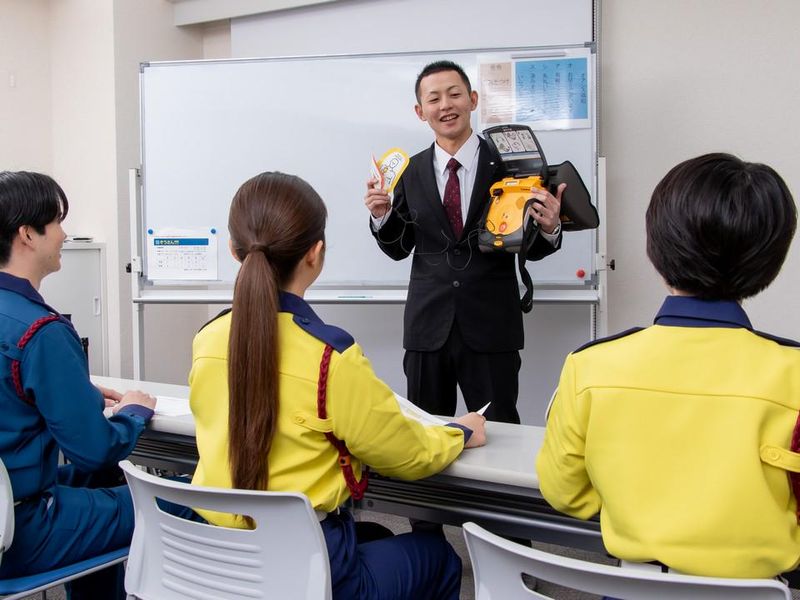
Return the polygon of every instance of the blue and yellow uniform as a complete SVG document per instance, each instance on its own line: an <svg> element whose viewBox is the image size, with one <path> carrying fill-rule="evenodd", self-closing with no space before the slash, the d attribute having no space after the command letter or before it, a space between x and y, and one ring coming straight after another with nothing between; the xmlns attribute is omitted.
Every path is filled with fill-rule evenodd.
<svg viewBox="0 0 800 600"><path fill-rule="evenodd" d="M303 492L316 510L326 513L334 512L350 495L338 462L338 452L324 434L329 431L347 444L356 476L360 478L363 463L384 475L415 480L441 471L462 452L466 433L462 428L445 426L425 427L402 414L390 388L378 378L356 342L343 330L324 324L302 298L281 292L278 317L279 363L279 410L277 428L268 460L270 490ZM397 536L357 547L351 518L346 513L328 516L322 523L330 556L335 598L377 598L388 571L407 559L409 572L391 585L410 586L406 592L391 597L424 598L457 598L461 563L440 535ZM190 402L196 425L196 437L200 457L193 484L232 488L228 459L228 373L227 354L231 317L228 312L207 325L195 336L190 384ZM317 416L317 390L320 362L326 343L334 348L328 374L326 420ZM244 526L231 515L199 511L208 521L223 525ZM413 541L426 540L423 546Z"/></svg>
<svg viewBox="0 0 800 600"><path fill-rule="evenodd" d="M685 573L725 577L770 577L796 567L800 561L800 534L796 503L787 474L800 471L800 455L789 450L800 407L800 353L797 343L755 332L739 303L668 296L651 327L589 345L567 357L549 417L543 446L536 462L542 495L558 510L583 519L599 513L604 544L611 554L630 561L658 561Z"/></svg>
<svg viewBox="0 0 800 600"><path fill-rule="evenodd" d="M100 391L90 382L86 358L79 339L71 324L62 317L42 327L20 351L16 344L36 320L57 313L47 305L28 280L0 272L0 415L0 456L9 473L15 501L15 533L11 547L3 555L0 577L18 576L41 571L87 558L129 544L134 520L129 490L116 479L112 489L88 489L108 482L89 474L113 467L130 453L153 411L142 406L126 406L108 420L103 414L104 400ZM96 588L92 589L90 577L73 585L72 597L112 598L114 590ZM18 396L11 373L11 363L19 360L22 386L33 402L25 402ZM71 464L58 468L59 450Z"/></svg>

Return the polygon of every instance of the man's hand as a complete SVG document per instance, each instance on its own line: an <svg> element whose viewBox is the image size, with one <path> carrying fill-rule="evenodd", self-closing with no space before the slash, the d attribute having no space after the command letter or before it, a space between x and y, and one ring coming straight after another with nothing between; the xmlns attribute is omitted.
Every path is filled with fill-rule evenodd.
<svg viewBox="0 0 800 600"><path fill-rule="evenodd" d="M485 445L486 441L486 437L485 428L486 418L475 412L471 412L454 419L453 422L464 426L472 430L472 434L465 445L465 448L471 448Z"/></svg>
<svg viewBox="0 0 800 600"><path fill-rule="evenodd" d="M103 396L105 403L106 408L115 406L120 402L123 397L121 393L113 389L97 385L96 387L99 389Z"/></svg>
<svg viewBox="0 0 800 600"><path fill-rule="evenodd" d="M129 391L122 395L120 401L113 406L112 411L115 415L119 410L125 406L134 404L143 406L151 409L155 409L156 403L156 398L149 394L137 390Z"/></svg>
<svg viewBox="0 0 800 600"><path fill-rule="evenodd" d="M377 189L374 187L378 180L374 178L370 178L367 182L367 192L364 199L364 203L374 218L380 218L384 216L391 207L391 200L386 190L382 189Z"/></svg>
<svg viewBox="0 0 800 600"><path fill-rule="evenodd" d="M560 220L560 215L561 199L567 184L563 183L558 186L556 196L553 196L549 191L542 189L538 189L532 194L532 198L537 201L532 204L533 213L533 217L537 222L544 233L552 234Z"/></svg>

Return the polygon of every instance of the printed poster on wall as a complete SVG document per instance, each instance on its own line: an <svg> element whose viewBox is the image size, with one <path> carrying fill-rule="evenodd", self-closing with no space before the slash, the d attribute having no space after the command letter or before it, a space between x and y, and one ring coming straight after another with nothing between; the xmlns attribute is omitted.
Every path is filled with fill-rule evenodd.
<svg viewBox="0 0 800 600"><path fill-rule="evenodd" d="M480 129L503 123L516 123L528 125L535 130L591 128L590 100L591 76L588 56L539 57L523 57L506 60L481 62L479 66L480 120Z"/></svg>
<svg viewBox="0 0 800 600"><path fill-rule="evenodd" d="M218 266L217 241L216 228L193 229L163 228L161 229L148 229L146 238L148 278L153 281L209 281L218 279L217 270Z"/></svg>

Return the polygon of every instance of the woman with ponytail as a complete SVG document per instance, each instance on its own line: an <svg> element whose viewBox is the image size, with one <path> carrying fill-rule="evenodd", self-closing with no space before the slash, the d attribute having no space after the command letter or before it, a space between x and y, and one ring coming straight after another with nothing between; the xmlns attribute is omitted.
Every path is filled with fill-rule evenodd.
<svg viewBox="0 0 800 600"><path fill-rule="evenodd" d="M376 598L458 600L461 574L460 560L443 536L432 533L410 533L361 543L352 516L340 506L351 496L360 497L366 482L365 465L384 475L414 480L436 474L452 462L464 448L485 444L484 418L472 412L446 426L425 426L403 415L390 388L376 376L357 343L344 330L323 323L302 297L319 275L324 264L326 208L318 194L303 179L280 173L263 173L245 182L233 198L229 219L230 249L241 267L236 280L233 307L205 326L194 339L190 397L200 457L193 483L206 486L305 493L319 515L330 558L334 599L356 600ZM249 517L199 511L210 523L235 527L253 527Z"/></svg>

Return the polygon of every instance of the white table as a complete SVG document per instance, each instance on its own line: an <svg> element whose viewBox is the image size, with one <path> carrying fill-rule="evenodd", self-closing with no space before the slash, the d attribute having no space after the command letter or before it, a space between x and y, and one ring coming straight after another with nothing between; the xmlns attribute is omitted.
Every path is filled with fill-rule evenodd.
<svg viewBox="0 0 800 600"><path fill-rule="evenodd" d="M597 522L576 520L556 512L542 499L535 470L535 458L543 439L544 427L487 422L487 444L483 447L465 450L449 467L436 476L417 481L401 481L371 473L369 488L359 507L380 512L451 524L460 524L468 520L475 521L499 533L604 552ZM192 473L197 460L194 422L191 415L177 416L155 415L131 456L132 461L146 466L186 473ZM93 383L122 391L137 389L156 395L188 398L189 388L185 386L93 376Z"/></svg>

